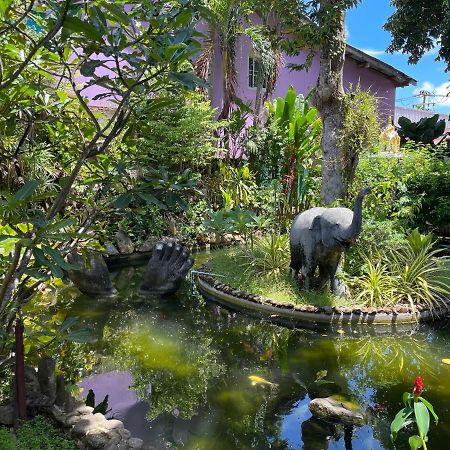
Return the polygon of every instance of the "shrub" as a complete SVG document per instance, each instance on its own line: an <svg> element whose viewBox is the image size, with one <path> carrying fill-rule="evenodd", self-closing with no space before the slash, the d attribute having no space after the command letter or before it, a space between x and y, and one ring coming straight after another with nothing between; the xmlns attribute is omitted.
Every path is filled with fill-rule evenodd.
<svg viewBox="0 0 450 450"><path fill-rule="evenodd" d="M74 450L77 448L75 442L65 436L61 431L56 428L46 419L41 416L37 416L19 427L15 432L9 429L0 427L0 445L3 450Z"/></svg>
<svg viewBox="0 0 450 450"><path fill-rule="evenodd" d="M421 171L416 173L410 177L406 184L408 191L408 195L412 198L421 198L421 202L414 216L414 223L421 231L432 231L444 236L450 236L450 199L449 195L450 189L450 161L435 161L433 165L427 169L426 167Z"/></svg>
<svg viewBox="0 0 450 450"><path fill-rule="evenodd" d="M354 291L357 299L373 306L383 306L406 302L413 308L418 304L426 305L432 310L447 300L450 295L450 269L447 258L440 256L442 251L434 249L431 234L422 237L416 228L407 238L407 243L401 248L386 252L378 262L373 262L370 254L365 257L365 272L362 276L351 279L349 285Z"/></svg>
<svg viewBox="0 0 450 450"><path fill-rule="evenodd" d="M383 259L385 254L391 250L397 250L403 247L408 243L403 229L400 228L398 222L391 220L377 220L371 217L364 219L362 231L356 242L345 256L344 268L345 272L352 276L359 276L369 270L369 265L367 264L368 256L370 256L369 260L375 266Z"/></svg>
<svg viewBox="0 0 450 450"><path fill-rule="evenodd" d="M261 276L268 275L266 276L278 275L286 273L290 262L289 239L288 235L273 234L269 234L255 239L252 248L245 249L242 254L242 264L245 268L245 270L250 272L255 275Z"/></svg>
<svg viewBox="0 0 450 450"><path fill-rule="evenodd" d="M139 126L139 137L136 144L138 150L136 157L141 167L162 165L181 171L188 167L196 170L200 170L210 163L217 150L217 140L213 135L219 124L215 119L215 110L211 108L209 102L204 101L199 93L192 93L188 96L178 95L170 96L171 103L163 107L155 109L140 119Z"/></svg>

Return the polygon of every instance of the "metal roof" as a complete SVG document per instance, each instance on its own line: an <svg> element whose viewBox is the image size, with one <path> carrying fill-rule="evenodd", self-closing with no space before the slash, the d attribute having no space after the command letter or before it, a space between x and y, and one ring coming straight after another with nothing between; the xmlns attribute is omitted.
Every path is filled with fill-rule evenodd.
<svg viewBox="0 0 450 450"><path fill-rule="evenodd" d="M351 58L360 63L362 67L373 69L392 79L397 87L402 87L410 85L417 85L417 80L411 77L392 66L360 50L348 44L346 45L346 56Z"/></svg>

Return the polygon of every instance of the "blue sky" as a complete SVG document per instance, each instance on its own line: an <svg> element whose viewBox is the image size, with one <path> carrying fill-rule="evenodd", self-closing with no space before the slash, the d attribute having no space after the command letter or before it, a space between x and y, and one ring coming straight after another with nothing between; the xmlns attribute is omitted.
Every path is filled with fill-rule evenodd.
<svg viewBox="0 0 450 450"><path fill-rule="evenodd" d="M417 94L421 89L438 94L445 95L450 92L450 72L445 74L445 66L443 62L435 61L436 51L427 53L416 65L407 64L408 54L389 54L385 51L390 42L390 34L383 30L382 26L394 10L389 0L362 0L359 6L348 11L346 22L348 43L395 67L417 80L417 86L411 86L397 89L397 105L410 107L420 99L401 100ZM442 113L450 113L450 98L436 97L434 111Z"/></svg>

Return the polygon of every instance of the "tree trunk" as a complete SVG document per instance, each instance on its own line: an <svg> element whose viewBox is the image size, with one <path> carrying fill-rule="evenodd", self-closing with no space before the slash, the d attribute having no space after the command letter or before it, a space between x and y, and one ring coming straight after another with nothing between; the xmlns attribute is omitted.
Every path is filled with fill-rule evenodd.
<svg viewBox="0 0 450 450"><path fill-rule="evenodd" d="M340 0L322 0L321 5L321 29L333 29L333 31L322 38L320 50L320 65L318 82L314 96L314 102L318 109L323 123L323 134L321 144L323 152L321 199L324 204L328 205L337 200L345 197L346 190L343 176L341 152L338 143L338 135L343 123L343 113L341 100L344 95L343 82L343 69L345 57L345 9L340 10L338 17L330 18L331 14L336 15L329 10ZM330 27L330 20L333 20L334 27Z"/></svg>

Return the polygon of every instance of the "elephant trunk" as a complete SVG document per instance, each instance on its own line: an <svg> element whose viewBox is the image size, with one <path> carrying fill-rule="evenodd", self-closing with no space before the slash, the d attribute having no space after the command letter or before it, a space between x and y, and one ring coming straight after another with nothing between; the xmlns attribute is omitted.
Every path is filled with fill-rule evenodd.
<svg viewBox="0 0 450 450"><path fill-rule="evenodd" d="M371 188L363 188L358 194L355 201L352 221L349 227L342 232L340 237L344 240L349 242L355 240L361 231L362 225L362 203L365 196L371 192Z"/></svg>

